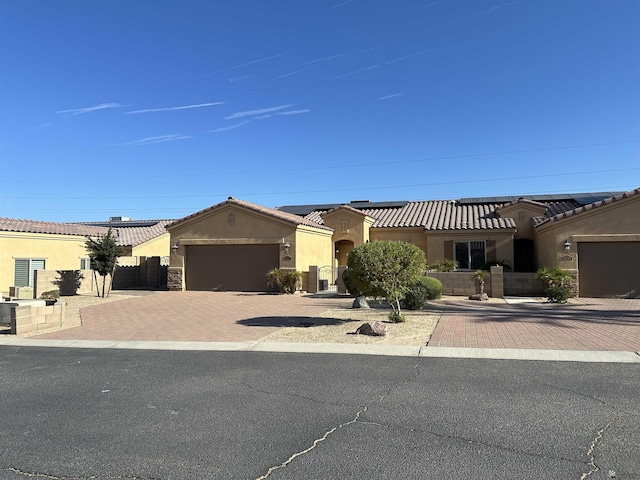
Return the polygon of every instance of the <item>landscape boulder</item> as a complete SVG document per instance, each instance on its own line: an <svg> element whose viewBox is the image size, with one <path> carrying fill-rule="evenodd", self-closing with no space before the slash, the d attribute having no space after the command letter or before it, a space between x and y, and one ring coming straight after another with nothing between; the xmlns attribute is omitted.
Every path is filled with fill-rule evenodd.
<svg viewBox="0 0 640 480"><path fill-rule="evenodd" d="M355 299L352 305L352 308L370 308L370 307L364 295L360 295L355 298Z"/></svg>
<svg viewBox="0 0 640 480"><path fill-rule="evenodd" d="M358 334L373 336L385 336L387 328L385 324L379 321L372 322L374 323L368 322L363 324L357 329L355 333Z"/></svg>
<svg viewBox="0 0 640 480"><path fill-rule="evenodd" d="M487 293L484 293L480 294L476 294L469 296L470 301L471 300L488 301L489 299Z"/></svg>

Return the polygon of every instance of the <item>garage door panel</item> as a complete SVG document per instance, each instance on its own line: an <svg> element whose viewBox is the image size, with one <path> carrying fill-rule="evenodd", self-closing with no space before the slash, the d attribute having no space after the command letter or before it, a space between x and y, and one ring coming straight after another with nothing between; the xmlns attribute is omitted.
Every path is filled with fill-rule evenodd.
<svg viewBox="0 0 640 480"><path fill-rule="evenodd" d="M640 298L640 242L602 242L588 243L578 243L579 294L583 297L603 297Z"/></svg>
<svg viewBox="0 0 640 480"><path fill-rule="evenodd" d="M267 271L277 267L279 263L279 245L208 245L206 246L187 246L186 251L185 277L187 290L209 291L214 290L250 291L270 291L266 284L265 276Z"/></svg>

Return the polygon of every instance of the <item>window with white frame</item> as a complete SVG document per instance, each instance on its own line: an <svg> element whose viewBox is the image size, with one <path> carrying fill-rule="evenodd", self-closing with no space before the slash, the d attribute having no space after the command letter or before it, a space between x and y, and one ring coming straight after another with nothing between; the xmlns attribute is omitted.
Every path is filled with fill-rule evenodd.
<svg viewBox="0 0 640 480"><path fill-rule="evenodd" d="M454 258L458 263L458 268L463 270L466 269L476 270L486 263L486 241L471 241L467 242L454 242Z"/></svg>
<svg viewBox="0 0 640 480"><path fill-rule="evenodd" d="M81 258L80 261L80 270L87 270L91 269L91 265L90 258Z"/></svg>
<svg viewBox="0 0 640 480"><path fill-rule="evenodd" d="M34 270L45 270L45 259L15 259L14 268L14 286L18 287L25 286L33 286L34 282Z"/></svg>

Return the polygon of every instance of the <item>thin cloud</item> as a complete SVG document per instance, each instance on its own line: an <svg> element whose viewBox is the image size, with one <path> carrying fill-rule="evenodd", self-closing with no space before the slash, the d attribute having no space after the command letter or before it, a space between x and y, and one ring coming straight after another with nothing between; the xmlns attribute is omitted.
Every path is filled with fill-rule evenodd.
<svg viewBox="0 0 640 480"><path fill-rule="evenodd" d="M308 109L302 109L300 110L294 110L282 112L277 112L278 115L295 115L310 112L310 110Z"/></svg>
<svg viewBox="0 0 640 480"><path fill-rule="evenodd" d="M273 107L261 109L245 111L237 112L224 118L228 120L232 119L245 117L250 116L255 116L259 115L273 112L285 109L294 106L293 104L287 104L289 105L284 105Z"/></svg>
<svg viewBox="0 0 640 480"><path fill-rule="evenodd" d="M132 114L148 113L152 112L169 111L190 109L206 107L220 105L226 102L210 102L208 103L198 104L182 106L172 107L167 107L147 109L126 112L127 115Z"/></svg>
<svg viewBox="0 0 640 480"><path fill-rule="evenodd" d="M420 55L434 49L427 49L425 50L424 50L407 55L385 62L386 65L392 64L401 61Z"/></svg>
<svg viewBox="0 0 640 480"><path fill-rule="evenodd" d="M326 12L330 11L345 5L353 2L355 0L347 0L347 1L340 3L322 10L315 13L312 15L319 15Z"/></svg>
<svg viewBox="0 0 640 480"><path fill-rule="evenodd" d="M276 77L273 79L279 79L288 77L296 74L300 72L297 70L292 72L290 72Z"/></svg>
<svg viewBox="0 0 640 480"><path fill-rule="evenodd" d="M379 67L379 65L375 65L368 67L357 70L350 72L334 77L334 79L337 79L349 76L366 71L374 69Z"/></svg>
<svg viewBox="0 0 640 480"><path fill-rule="evenodd" d="M253 78L257 76L253 74L248 74L246 75L242 75L237 77L233 77L228 79L229 82L235 82L247 80Z"/></svg>
<svg viewBox="0 0 640 480"><path fill-rule="evenodd" d="M133 146L153 144L157 143L161 143L170 141L188 139L193 137L179 134L170 134L166 135L152 137L148 137L130 142L123 143L117 144L113 144L113 146Z"/></svg>
<svg viewBox="0 0 640 480"><path fill-rule="evenodd" d="M70 109L58 111L55 113L62 115L78 115L100 110L105 109L122 107L122 105L118 103L106 103L90 107L75 109Z"/></svg>
<svg viewBox="0 0 640 480"><path fill-rule="evenodd" d="M315 59L304 63L301 65L308 65L316 63L330 61L334 59L346 56L346 54L342 53L340 54L332 55L332 56Z"/></svg>
<svg viewBox="0 0 640 480"><path fill-rule="evenodd" d="M246 66L266 61L283 56L288 55L288 53L283 53L262 58L248 62L236 65L231 67L206 74L195 77L196 78L201 78L221 73L230 71Z"/></svg>
<svg viewBox="0 0 640 480"><path fill-rule="evenodd" d="M396 94L392 94L384 96L379 97L376 99L380 100L384 100L397 97L402 96L405 94L403 93L398 93Z"/></svg>
<svg viewBox="0 0 640 480"><path fill-rule="evenodd" d="M47 123L40 125L36 127L35 126L35 130L37 130L49 127L50 126L54 125L54 123L52 122L48 122L50 123Z"/></svg>
<svg viewBox="0 0 640 480"><path fill-rule="evenodd" d="M357 53L360 54L364 53L378 49L384 46L384 44L379 44L381 45L376 45L376 46L365 49Z"/></svg>
<svg viewBox="0 0 640 480"><path fill-rule="evenodd" d="M227 127L222 127L212 130L211 129L211 133L218 133L238 128L248 124L251 123L251 120L247 120Z"/></svg>
<svg viewBox="0 0 640 480"><path fill-rule="evenodd" d="M421 9L422 9L430 7L439 3L441 3L441 1L439 0L437 1L435 1L420 7L418 8Z"/></svg>

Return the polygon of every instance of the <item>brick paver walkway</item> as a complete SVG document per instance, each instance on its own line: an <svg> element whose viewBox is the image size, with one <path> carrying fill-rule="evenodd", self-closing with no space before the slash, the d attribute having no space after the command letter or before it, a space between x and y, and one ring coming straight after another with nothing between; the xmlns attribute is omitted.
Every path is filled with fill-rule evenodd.
<svg viewBox="0 0 640 480"><path fill-rule="evenodd" d="M603 299L581 298L573 300L567 304L532 303L510 304L477 302L464 299L446 300L443 313L428 345L430 347L501 348L520 349L581 350L610 351L640 351L640 299Z"/></svg>
<svg viewBox="0 0 640 480"><path fill-rule="evenodd" d="M82 326L41 335L33 338L134 341L246 341L257 340L280 328L294 325L330 309L345 305L349 300L337 298L315 298L299 295L280 295L234 292L164 292L81 308Z"/></svg>

